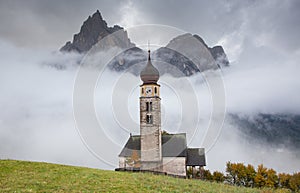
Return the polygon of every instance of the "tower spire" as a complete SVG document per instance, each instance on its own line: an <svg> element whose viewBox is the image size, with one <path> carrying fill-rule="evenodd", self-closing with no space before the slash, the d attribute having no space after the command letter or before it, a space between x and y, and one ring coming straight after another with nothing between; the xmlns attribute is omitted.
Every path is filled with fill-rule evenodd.
<svg viewBox="0 0 300 193"><path fill-rule="evenodd" d="M150 50L150 41L148 39L148 61L152 60L151 59L150 54L151 51Z"/></svg>
<svg viewBox="0 0 300 193"><path fill-rule="evenodd" d="M148 53L148 61L150 61L151 60L150 53L151 52L149 48Z"/></svg>
<svg viewBox="0 0 300 193"><path fill-rule="evenodd" d="M149 48L148 53L148 61L146 67L141 71L140 76L143 82L143 84L148 84L152 83L156 84L159 78L159 72L152 64L151 59L151 55L150 57L151 53Z"/></svg>

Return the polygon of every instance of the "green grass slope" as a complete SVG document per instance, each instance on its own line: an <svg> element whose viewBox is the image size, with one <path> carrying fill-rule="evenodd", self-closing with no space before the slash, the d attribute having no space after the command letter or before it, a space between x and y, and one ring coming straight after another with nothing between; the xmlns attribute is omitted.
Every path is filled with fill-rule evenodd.
<svg viewBox="0 0 300 193"><path fill-rule="evenodd" d="M0 160L0 192L181 192L203 192L207 193L212 192L250 192L273 192L273 190L263 190L246 188L242 188L221 184L207 182L196 180L179 179L165 176L142 173L135 173L108 171L87 168L35 162L4 160ZM277 192L283 192L283 190L277 190Z"/></svg>

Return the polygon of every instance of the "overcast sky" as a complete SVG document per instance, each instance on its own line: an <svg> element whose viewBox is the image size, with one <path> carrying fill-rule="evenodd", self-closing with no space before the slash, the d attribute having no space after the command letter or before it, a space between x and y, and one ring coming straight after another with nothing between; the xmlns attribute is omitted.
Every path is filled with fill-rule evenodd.
<svg viewBox="0 0 300 193"><path fill-rule="evenodd" d="M53 49L61 47L67 40L71 40L74 33L78 33L81 26L84 20L98 9L109 26L118 24L126 28L141 24L160 24L172 26L194 34L199 34L207 43L210 47L216 44L222 44L225 48L231 60L235 60L242 52L242 50L249 46L269 48L270 51L279 50L284 53L299 52L300 38L298 38L300 31L300 1L294 0L286 0L258 1L254 0L240 1L235 0L231 1L227 0L211 1L173 1L169 0L161 1L157 0L151 1L140 1L92 0L88 1L76 0L62 0L58 1L42 0L0 0L0 36L1 40L9 41L19 46L28 47L45 47Z"/></svg>

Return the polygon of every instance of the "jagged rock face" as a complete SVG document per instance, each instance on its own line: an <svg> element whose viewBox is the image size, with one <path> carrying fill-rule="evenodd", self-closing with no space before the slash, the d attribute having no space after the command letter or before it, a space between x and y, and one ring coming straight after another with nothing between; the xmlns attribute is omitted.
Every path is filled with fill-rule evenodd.
<svg viewBox="0 0 300 193"><path fill-rule="evenodd" d="M196 73L200 71L196 65L190 60L187 57L176 51L167 47L164 47L160 48L154 52L154 60L162 62L166 64L171 64L169 65L165 65L164 68L159 68L163 65L157 65L160 66L158 68L161 74L169 73L170 74L177 77L184 76L189 76Z"/></svg>
<svg viewBox="0 0 300 193"><path fill-rule="evenodd" d="M176 67L187 76L192 75L199 71L201 72L210 69L216 69L217 67L215 61L203 40L199 37L200 39L195 38L194 36L188 33L178 36L170 41L165 48L161 48L157 50L157 59L168 62L172 65Z"/></svg>
<svg viewBox="0 0 300 193"><path fill-rule="evenodd" d="M216 69L220 67L228 66L229 64L228 60L224 51L222 47L218 46L211 48L209 48L202 38L197 35L192 35L188 33L178 36L170 41L166 46L158 49L155 53L155 59L161 61L168 63L174 66L186 76L192 75L196 73L211 69Z"/></svg>
<svg viewBox="0 0 300 193"><path fill-rule="evenodd" d="M207 45L201 37L197 35L193 35L193 37L200 41L210 52L212 56L215 60L218 66L221 67L228 66L229 64L228 58L227 57L222 46L215 46L211 48L207 46Z"/></svg>
<svg viewBox="0 0 300 193"><path fill-rule="evenodd" d="M229 62L225 53L222 46L216 46L212 48L209 48L211 54L216 61L217 65L220 67L229 66Z"/></svg>
<svg viewBox="0 0 300 193"><path fill-rule="evenodd" d="M79 33L74 35L73 42L67 42L66 45L61 48L60 51L85 53L89 51L96 52L108 50L113 47L118 47L127 50L117 56L109 63L109 67L113 70L118 71L128 70L134 74L138 75L143 65L135 65L136 64L146 61L147 57L146 52L135 46L129 39L126 31L121 26L108 27L106 22L103 19L99 11L98 10L84 22ZM211 69L216 69L222 67L228 66L229 62L222 46L208 47L207 45L201 37L187 33L176 37L169 42L166 47L162 47L152 53L154 61L153 62L157 67L161 75L168 73L174 76L190 76L196 73ZM135 64L134 68L130 68Z"/></svg>
<svg viewBox="0 0 300 193"><path fill-rule="evenodd" d="M228 66L229 63L226 56L225 52L221 46L216 46L210 49L203 40L199 36L195 35L188 34L184 34L175 38L168 43L166 47L162 47L152 52L153 63L158 69L161 75L168 73L176 77L186 76L190 76L198 72L202 72L206 70L212 69L216 69L220 67ZM136 47L133 49L131 49L116 57L110 64L110 68L116 71L120 71L129 69L135 64L141 63L146 61L147 56L146 52ZM141 69L141 65L136 65L133 67L137 70L129 70L137 75Z"/></svg>
<svg viewBox="0 0 300 193"><path fill-rule="evenodd" d="M65 44L60 50L61 51L65 51L69 52L74 51L81 53L87 52L88 51L97 43L102 39L108 35L112 34L117 31L121 30L122 34L118 33L121 38L107 38L105 42L106 46L110 46L129 47L134 46L134 44L132 44L128 38L127 32L121 27L116 25L112 27L108 27L106 22L102 17L98 9L96 13L95 13L86 20L83 24L81 28L79 33L74 35L72 44L70 41Z"/></svg>

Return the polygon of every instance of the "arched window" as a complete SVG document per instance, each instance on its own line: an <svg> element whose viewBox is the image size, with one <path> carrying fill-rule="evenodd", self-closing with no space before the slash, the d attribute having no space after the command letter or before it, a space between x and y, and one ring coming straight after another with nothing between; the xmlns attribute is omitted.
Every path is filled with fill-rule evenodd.
<svg viewBox="0 0 300 193"><path fill-rule="evenodd" d="M146 123L148 124L152 124L153 123L153 119L152 115L147 115L146 118Z"/></svg>
<svg viewBox="0 0 300 193"><path fill-rule="evenodd" d="M155 94L157 94L157 87L154 88Z"/></svg>

